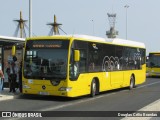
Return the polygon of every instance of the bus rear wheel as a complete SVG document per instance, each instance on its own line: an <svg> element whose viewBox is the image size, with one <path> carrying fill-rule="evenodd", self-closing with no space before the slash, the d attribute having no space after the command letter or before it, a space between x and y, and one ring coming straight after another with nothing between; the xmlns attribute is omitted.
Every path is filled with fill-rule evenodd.
<svg viewBox="0 0 160 120"><path fill-rule="evenodd" d="M91 97L94 97L96 95L97 89L97 84L95 79L93 79L91 85L91 95L90 93Z"/></svg>
<svg viewBox="0 0 160 120"><path fill-rule="evenodd" d="M132 90L135 86L135 80L133 76L133 74L130 79L130 84L129 89Z"/></svg>

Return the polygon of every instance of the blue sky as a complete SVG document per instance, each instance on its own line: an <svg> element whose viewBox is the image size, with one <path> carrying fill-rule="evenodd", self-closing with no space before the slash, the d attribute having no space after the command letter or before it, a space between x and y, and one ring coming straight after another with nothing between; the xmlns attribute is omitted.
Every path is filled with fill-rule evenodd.
<svg viewBox="0 0 160 120"><path fill-rule="evenodd" d="M124 7L126 4L130 6L127 10L128 14L127 13L128 25L128 39L145 43L147 49L147 53L151 51L160 51L160 46L159 48L160 40L160 15L159 13L160 9L159 4L160 6L160 0L32 0L32 27L33 33L37 35L37 36L41 36L48 35L50 30L50 27L46 25L49 22L53 22L54 14L57 16L57 21L63 24L61 28L68 34L82 34L93 35L93 23L94 25L94 35L100 37L105 37L106 30L109 30L109 23L107 13L117 13L116 24L116 28L119 32L118 38L126 39L126 10ZM29 16L29 0L1 0L0 3L1 4L0 11L0 35L7 36L13 36L16 28L16 24L12 21L19 18L19 13L21 10L23 14L23 18L28 20ZM61 31L60 33L64 34ZM28 23L27 24L29 27Z"/></svg>

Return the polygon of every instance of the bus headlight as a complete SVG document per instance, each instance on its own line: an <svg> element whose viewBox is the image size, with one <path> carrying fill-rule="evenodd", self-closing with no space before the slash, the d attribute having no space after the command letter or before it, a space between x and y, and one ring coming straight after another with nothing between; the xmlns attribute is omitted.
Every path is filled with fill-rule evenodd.
<svg viewBox="0 0 160 120"><path fill-rule="evenodd" d="M62 87L58 89L60 90L58 91L66 91L67 92L71 90L73 88L69 87Z"/></svg>
<svg viewBox="0 0 160 120"><path fill-rule="evenodd" d="M54 86L55 86L59 85L60 81L61 80L50 80L51 84Z"/></svg>
<svg viewBox="0 0 160 120"><path fill-rule="evenodd" d="M23 85L23 88L26 89L30 89L30 86L26 85Z"/></svg>

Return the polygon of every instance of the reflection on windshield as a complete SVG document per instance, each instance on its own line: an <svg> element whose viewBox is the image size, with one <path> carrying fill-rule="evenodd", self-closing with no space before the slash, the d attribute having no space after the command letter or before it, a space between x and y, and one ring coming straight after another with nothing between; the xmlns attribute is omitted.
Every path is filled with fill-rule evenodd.
<svg viewBox="0 0 160 120"><path fill-rule="evenodd" d="M49 79L53 79L57 78L62 79L66 78L67 68L67 57L68 53L66 49L35 49L31 50L31 49L27 51L26 52L26 53L24 65L24 76L27 78L43 79L41 78Z"/></svg>
<svg viewBox="0 0 160 120"><path fill-rule="evenodd" d="M149 60L150 65L149 63L149 65L152 67L160 67L160 56L152 55Z"/></svg>

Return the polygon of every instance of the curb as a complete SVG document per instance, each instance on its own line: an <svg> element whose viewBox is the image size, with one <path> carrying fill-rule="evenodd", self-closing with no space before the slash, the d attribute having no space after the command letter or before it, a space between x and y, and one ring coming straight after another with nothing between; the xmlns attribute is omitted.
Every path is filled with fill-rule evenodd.
<svg viewBox="0 0 160 120"><path fill-rule="evenodd" d="M2 101L12 99L15 97L13 96L1 95L0 93L0 101Z"/></svg>
<svg viewBox="0 0 160 120"><path fill-rule="evenodd" d="M0 91L0 101L9 100L9 99L13 99L17 96L21 94L20 93L19 91L16 91L16 93L12 93L12 91L10 94L9 89L10 88L4 88L4 90L2 91Z"/></svg>
<svg viewBox="0 0 160 120"><path fill-rule="evenodd" d="M154 111L155 113L155 111L159 112L160 110L160 106L159 108L160 104L160 99L158 100L157 100L154 102L138 110L139 111L143 111L141 112L146 111ZM159 120L160 118L158 117L126 117L121 119L122 120L151 120L151 119L155 120Z"/></svg>

